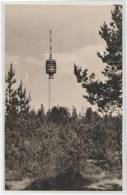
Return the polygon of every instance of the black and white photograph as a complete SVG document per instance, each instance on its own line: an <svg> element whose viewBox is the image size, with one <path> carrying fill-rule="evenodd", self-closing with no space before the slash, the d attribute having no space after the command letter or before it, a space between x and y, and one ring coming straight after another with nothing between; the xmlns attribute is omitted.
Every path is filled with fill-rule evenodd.
<svg viewBox="0 0 127 195"><path fill-rule="evenodd" d="M4 89L5 141L5 149L4 153L5 161L5 191L66 191L123 191L123 155L122 150L123 136L123 65L123 25L124 4L121 3L103 4L101 0L99 4L93 3L89 4L45 3L4 3L4 38L5 45L4 64L5 70Z"/></svg>

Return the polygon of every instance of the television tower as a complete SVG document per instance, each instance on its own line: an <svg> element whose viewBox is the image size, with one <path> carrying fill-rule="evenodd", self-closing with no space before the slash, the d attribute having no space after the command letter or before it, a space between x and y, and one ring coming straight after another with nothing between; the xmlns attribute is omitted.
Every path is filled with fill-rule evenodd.
<svg viewBox="0 0 127 195"><path fill-rule="evenodd" d="M54 75L56 72L56 62L54 58L53 60L52 51L52 31L50 30L49 32L50 36L49 43L50 41L49 54L49 59L46 60L46 72L49 76L49 109L50 111L51 103L51 79L54 79Z"/></svg>

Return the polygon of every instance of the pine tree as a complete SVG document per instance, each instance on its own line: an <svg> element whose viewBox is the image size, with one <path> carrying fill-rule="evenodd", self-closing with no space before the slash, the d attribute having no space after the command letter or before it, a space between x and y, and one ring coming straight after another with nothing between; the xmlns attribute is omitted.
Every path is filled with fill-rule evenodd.
<svg viewBox="0 0 127 195"><path fill-rule="evenodd" d="M106 64L105 67L104 71L101 73L106 77L105 81L99 81L95 79L95 74L88 75L88 69L82 70L80 66L74 65L74 73L77 77L77 81L81 83L82 87L86 89L87 95L83 96L93 105L95 104L98 106L98 110L102 112L105 111L105 112L112 111L116 109L121 108L122 104L122 6L120 5L116 5L111 13L112 15L112 20L109 25L109 27L105 22L102 27L101 25L101 29L99 32L101 38L105 40L106 44L106 50L103 54L97 53L98 57L101 58L102 62Z"/></svg>
<svg viewBox="0 0 127 195"><path fill-rule="evenodd" d="M18 103L19 113L24 112L24 113L29 111L30 105L29 107L30 98L30 94L28 98L26 95L26 89L27 88L23 89L23 85L22 80L21 80L20 84L17 90Z"/></svg>
<svg viewBox="0 0 127 195"><path fill-rule="evenodd" d="M5 99L5 110L6 122L6 126L7 124L9 128L12 128L14 120L14 117L16 117L18 110L18 106L17 93L14 87L14 86L16 82L15 76L15 72L13 68L13 67L12 63L10 66L10 70L9 70L5 79L6 84Z"/></svg>
<svg viewBox="0 0 127 195"><path fill-rule="evenodd" d="M78 116L76 108L73 106L72 109L72 119L74 120L78 118Z"/></svg>
<svg viewBox="0 0 127 195"><path fill-rule="evenodd" d="M60 124L60 123L64 124L65 123L69 120L70 115L69 110L65 107L54 106L49 113L48 111L47 114L47 118L48 120L53 122L54 123Z"/></svg>
<svg viewBox="0 0 127 195"><path fill-rule="evenodd" d="M17 87L17 92L18 106L18 110L17 125L17 129L21 131L23 130L24 131L30 131L31 129L31 124L33 121L31 122L30 114L29 109L30 111L30 104L29 106L30 100L30 94L27 98L26 89L27 88L23 88L23 84L22 79L21 81L18 88Z"/></svg>
<svg viewBox="0 0 127 195"><path fill-rule="evenodd" d="M86 112L85 119L86 117L86 122L90 122L92 118L93 112L91 108L92 107L89 107Z"/></svg>
<svg viewBox="0 0 127 195"><path fill-rule="evenodd" d="M41 103L41 107L38 111L36 116L37 122L37 126L39 127L44 123L45 117L44 107Z"/></svg>

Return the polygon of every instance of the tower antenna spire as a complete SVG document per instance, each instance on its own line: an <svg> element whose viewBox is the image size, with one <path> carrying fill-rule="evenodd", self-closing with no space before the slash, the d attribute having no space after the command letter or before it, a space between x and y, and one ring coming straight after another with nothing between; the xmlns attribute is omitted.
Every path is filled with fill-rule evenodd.
<svg viewBox="0 0 127 195"><path fill-rule="evenodd" d="M51 28L49 32L50 34L50 51L49 58L52 59L52 31Z"/></svg>

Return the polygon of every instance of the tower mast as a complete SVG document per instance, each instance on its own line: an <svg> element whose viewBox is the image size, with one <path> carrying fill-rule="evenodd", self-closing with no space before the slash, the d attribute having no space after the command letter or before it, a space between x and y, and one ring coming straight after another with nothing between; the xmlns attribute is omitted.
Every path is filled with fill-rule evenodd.
<svg viewBox="0 0 127 195"><path fill-rule="evenodd" d="M49 33L50 35L49 44L50 42L49 49L49 58L50 59L46 60L46 72L49 76L49 109L50 111L51 103L51 81L50 80L55 78L53 77L56 72L56 62L53 58L52 51L52 32L50 29Z"/></svg>

